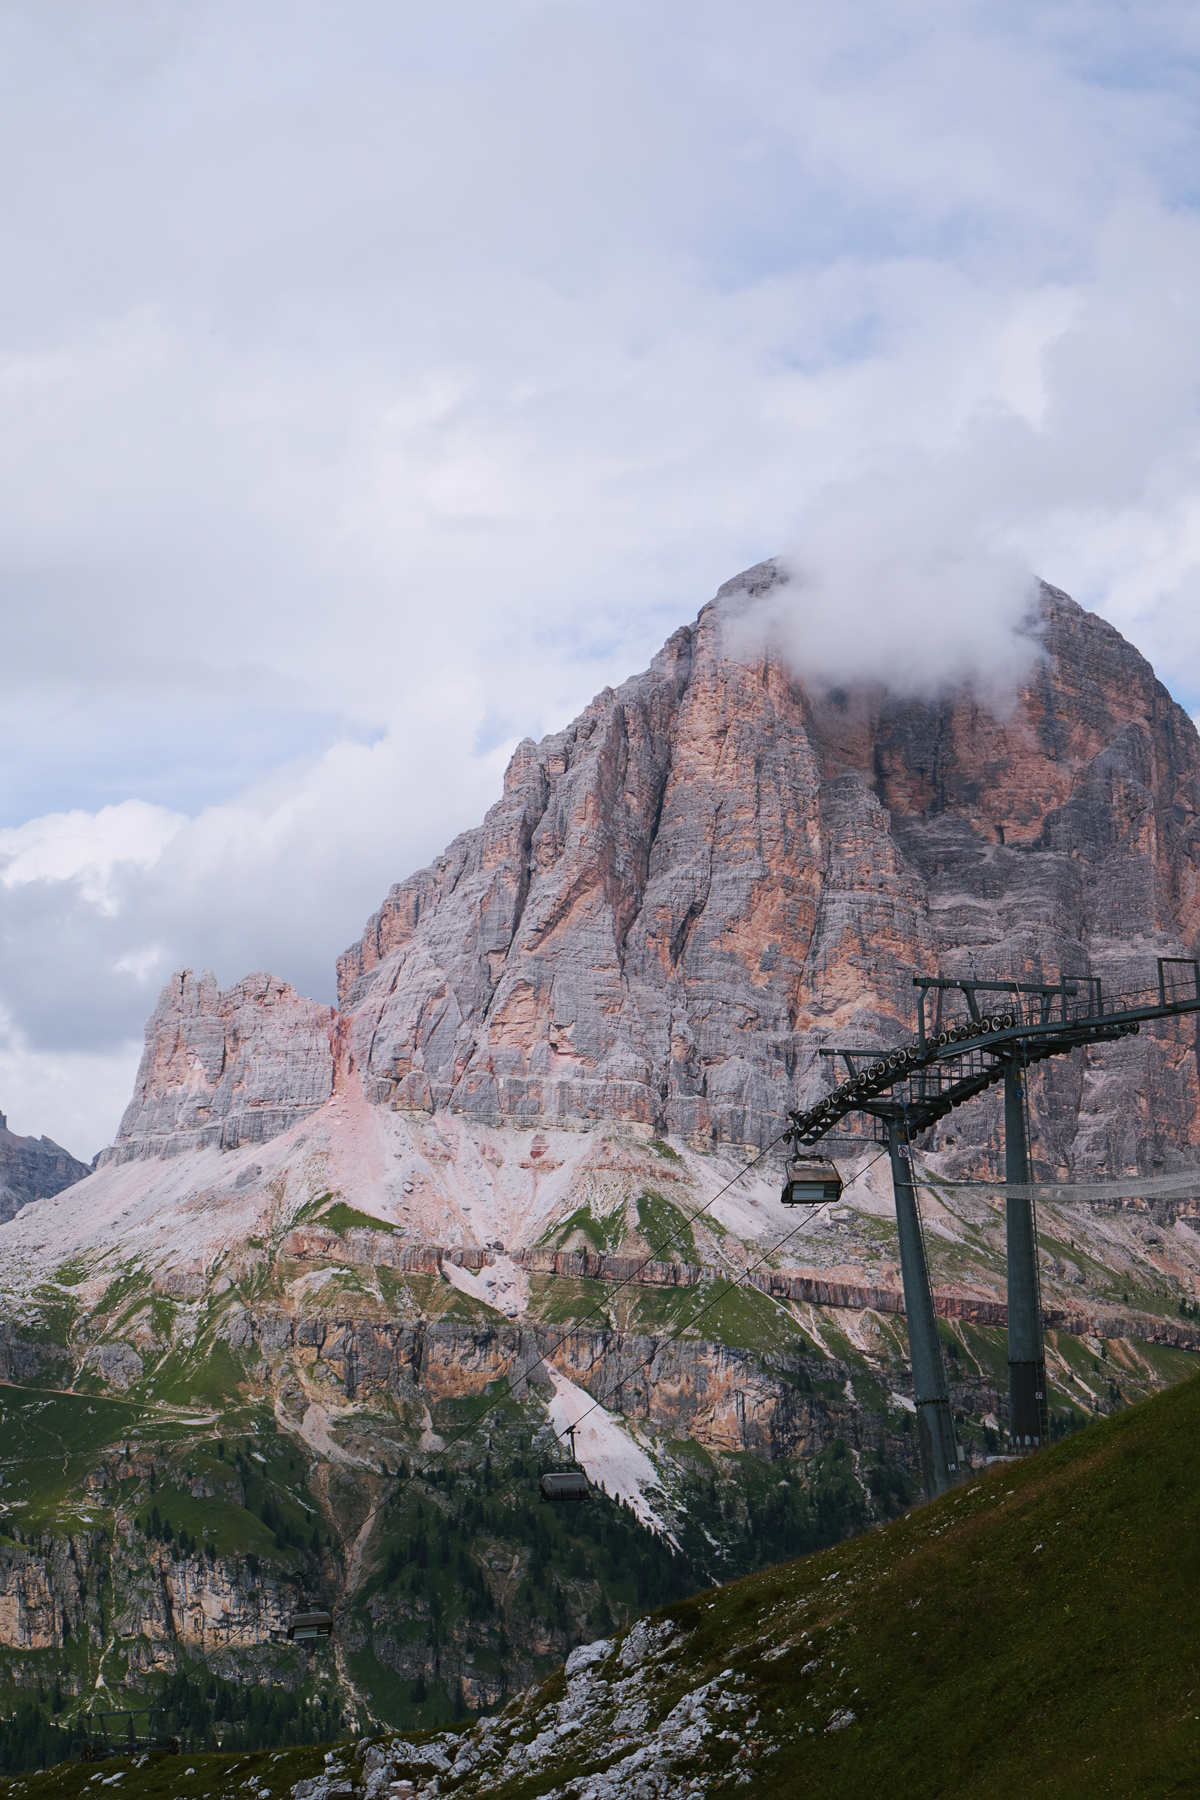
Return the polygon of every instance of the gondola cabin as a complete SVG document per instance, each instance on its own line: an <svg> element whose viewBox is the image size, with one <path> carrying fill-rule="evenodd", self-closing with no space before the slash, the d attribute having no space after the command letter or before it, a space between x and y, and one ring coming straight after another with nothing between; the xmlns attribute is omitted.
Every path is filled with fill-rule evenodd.
<svg viewBox="0 0 1200 1800"><path fill-rule="evenodd" d="M585 1474L573 1471L543 1473L540 1479L540 1496L543 1501L563 1502L586 1500L590 1491L590 1485Z"/></svg>
<svg viewBox="0 0 1200 1800"><path fill-rule="evenodd" d="M794 1159L787 1164L786 1176L781 1195L781 1203L786 1206L807 1205L820 1205L840 1199L843 1189L843 1183L837 1169L832 1163L815 1159Z"/></svg>
<svg viewBox="0 0 1200 1800"><path fill-rule="evenodd" d="M288 1641L311 1642L329 1639L332 1633L332 1616L326 1611L315 1610L306 1612L298 1612L292 1615L288 1623L287 1635Z"/></svg>

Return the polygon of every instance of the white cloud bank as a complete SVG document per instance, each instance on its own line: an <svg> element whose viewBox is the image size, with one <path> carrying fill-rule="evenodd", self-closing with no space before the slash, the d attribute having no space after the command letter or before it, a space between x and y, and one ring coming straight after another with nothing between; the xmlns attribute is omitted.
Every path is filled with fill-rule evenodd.
<svg viewBox="0 0 1200 1800"><path fill-rule="evenodd" d="M132 1074L141 1022L171 966L213 966L223 983L262 966L329 998L335 959L389 886L483 814L513 740L560 725L600 686L632 672L738 568L783 551L803 574L785 629L800 664L924 683L1010 667L1029 574L1044 574L1128 632L1185 702L1200 700L1197 378L1196 21L1190 8L761 5L475 0L440 9L369 0L346 12L310 4L124 5L8 9L0 19L0 162L8 281L0 285L0 824L0 1102L15 1123L88 1154L113 1133L121 1107L99 1064Z"/></svg>

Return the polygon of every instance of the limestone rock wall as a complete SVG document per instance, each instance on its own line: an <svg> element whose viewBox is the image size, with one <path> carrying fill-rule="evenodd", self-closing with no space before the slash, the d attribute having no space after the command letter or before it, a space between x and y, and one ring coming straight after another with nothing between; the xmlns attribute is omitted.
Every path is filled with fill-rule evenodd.
<svg viewBox="0 0 1200 1800"><path fill-rule="evenodd" d="M49 1537L27 1544L11 1544L0 1547L0 1646L23 1651L61 1647L65 1634L100 1644L100 1608L96 1592L97 1553L101 1542L83 1534L77 1537Z"/></svg>
<svg viewBox="0 0 1200 1800"><path fill-rule="evenodd" d="M339 964L339 994L369 1099L404 1110L454 1110L488 1123L622 1117L694 1140L763 1141L778 1132L788 1106L809 1103L829 1079L816 1052L829 1040L897 1041L913 1028L915 971L1042 978L1098 974L1110 990L1153 986L1156 955L1200 950L1200 738L1143 658L1110 627L1049 586L1040 591L1042 658L1013 704L991 710L966 690L932 701L901 701L883 691L811 692L771 650L752 663L730 654L728 626L786 577L768 563L728 584L692 627L676 632L645 674L601 694L567 730L516 750L499 803L435 863L396 887ZM1034 1077L1035 1155L1043 1171L1177 1167L1200 1132L1194 1028L1175 1025L1050 1065ZM1000 1103L995 1094L939 1127L939 1143L976 1170L1001 1152Z"/></svg>
<svg viewBox="0 0 1200 1800"><path fill-rule="evenodd" d="M97 1159L102 1164L142 1155L169 1154L214 1144L226 1149L273 1138L329 1100L334 1084L336 1017L334 1009L303 998L289 985L267 974L253 974L223 992L209 971L197 977L188 969L173 976L146 1025L146 1042L131 1101L123 1117L116 1142Z"/></svg>
<svg viewBox="0 0 1200 1800"><path fill-rule="evenodd" d="M763 1366L752 1353L710 1342L657 1340L636 1334L581 1328L565 1333L562 1327L382 1321L343 1316L301 1317L237 1311L221 1327L234 1349L255 1348L335 1380L351 1400L386 1391L401 1399L437 1400L482 1392L490 1383L508 1377L518 1400L526 1395L528 1382L545 1388L552 1367L592 1393L607 1409L725 1452L747 1450L767 1457L813 1455L838 1435L857 1443L860 1415L855 1407L810 1394ZM301 1419L308 1403L297 1385L288 1384L283 1399Z"/></svg>
<svg viewBox="0 0 1200 1800"><path fill-rule="evenodd" d="M193 1657L219 1658L222 1652L244 1652L278 1641L285 1635L289 1615L303 1599L296 1584L265 1565L254 1576L240 1559L209 1558L203 1553L180 1557L125 1532L112 1547L105 1538L50 1536L0 1549L0 1648L19 1651L60 1648L68 1638L85 1638L97 1649L104 1641L102 1623L111 1616L110 1630L116 1641L131 1647L137 1669L175 1668L181 1651Z"/></svg>

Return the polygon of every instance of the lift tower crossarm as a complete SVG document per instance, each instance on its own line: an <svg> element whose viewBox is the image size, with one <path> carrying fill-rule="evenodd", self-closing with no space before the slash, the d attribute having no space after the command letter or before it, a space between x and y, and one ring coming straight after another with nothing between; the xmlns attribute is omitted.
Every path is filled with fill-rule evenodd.
<svg viewBox="0 0 1200 1800"><path fill-rule="evenodd" d="M996 1053L1019 1046L1024 1063L1137 1033L1142 1024L1200 1011L1200 964L1193 959L1160 958L1160 965L1183 965L1193 972L1195 992L1186 998L1137 1004L1105 998L1099 979L1090 977L1053 984L957 980L914 976L916 987L961 990L969 1000L977 991L1011 995L1010 1007L964 1021L932 1035L926 1028L922 990L916 1040L887 1050L835 1050L855 1073L805 1112L791 1112L793 1141L813 1145L850 1111L870 1110L863 1102L893 1090L911 1073L938 1068L937 1080L910 1082L907 1094L913 1131L918 1132L991 1083L981 1078L985 1063L997 1063ZM939 1071L941 1065L958 1064L962 1075L946 1082ZM1001 1080L1004 1067L997 1066L989 1080ZM1159 991L1165 991L1165 975L1160 967ZM874 1059L856 1070L853 1058L863 1062ZM967 1085L957 1092L959 1079Z"/></svg>
<svg viewBox="0 0 1200 1800"><path fill-rule="evenodd" d="M844 1061L849 1077L805 1111L790 1111L788 1136L794 1147L815 1145L853 1111L865 1113L882 1123L891 1157L926 1492L938 1492L952 1480L958 1459L949 1422L948 1398L911 1169L910 1139L963 1103L1001 1080L1005 1085L1006 1188L1026 1188L1026 1198L1011 1192L1006 1196L1010 1389L1010 1429L1017 1444L1033 1448L1047 1441L1048 1419L1040 1295L1025 1123L1024 1076L1029 1063L1138 1033L1142 1024L1200 1012L1200 960L1160 956L1156 993L1105 998L1100 978L1061 976L1057 984L915 976L919 995L915 1039L888 1051L825 1045L819 1054ZM941 994L951 990L962 993L970 1017L948 1027L941 1027ZM1188 970L1191 993L1168 999L1168 970ZM939 993L932 1030L925 1014L929 990ZM979 995L1006 997L1003 1006L981 1011Z"/></svg>

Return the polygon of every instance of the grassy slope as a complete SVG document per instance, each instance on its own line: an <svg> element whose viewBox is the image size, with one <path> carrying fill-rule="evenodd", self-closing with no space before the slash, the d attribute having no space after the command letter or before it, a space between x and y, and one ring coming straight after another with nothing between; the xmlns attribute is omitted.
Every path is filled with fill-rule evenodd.
<svg viewBox="0 0 1200 1800"><path fill-rule="evenodd" d="M689 1632L681 1657L656 1680L656 1714L664 1714L681 1694L725 1670L744 1672L758 1720L741 1745L710 1739L702 1771L710 1792L728 1784L750 1763L755 1796L848 1798L879 1788L905 1796L1042 1797L1193 1794L1200 1760L1200 1689L1193 1617L1200 1567L1195 1498L1200 1470L1200 1380L1194 1379L1091 1428L1026 1463L998 1465L986 1478L865 1537L669 1607L669 1616ZM233 1758L197 1757L148 1765L125 1778L122 1793L214 1794L230 1791ZM556 1764L492 1791L529 1800L584 1772ZM14 1784L32 1799L80 1792L83 1772L70 1769ZM318 1762L317 1752L290 1752L268 1772L292 1781ZM858 1723L833 1735L824 1728L840 1707L855 1711ZM545 1684L544 1699L560 1697L562 1672Z"/></svg>
<svg viewBox="0 0 1200 1800"><path fill-rule="evenodd" d="M119 1777L115 1791L142 1800L232 1800L243 1797L252 1778L262 1784L261 1793L286 1796L296 1782L323 1773L326 1746L239 1754L199 1753L112 1756L98 1766L77 1761L64 1762L46 1771L0 1780L0 1793L20 1800L74 1800L74 1796L99 1792L103 1779Z"/></svg>
<svg viewBox="0 0 1200 1800"><path fill-rule="evenodd" d="M1200 1685L1194 1620L1200 1565L1196 1497L1200 1484L1200 1380L1193 1379L1024 1463L999 1465L987 1478L868 1536L669 1609L671 1618L698 1628L687 1649L687 1685L730 1666L748 1672L760 1710L764 1744L780 1747L754 1763L756 1795L862 1796L864 1781L887 1781L908 1800L927 1795L1011 1796L1158 1795L1195 1793L1200 1782ZM836 1707L855 1710L858 1724L832 1736L823 1729ZM794 1639L786 1654L765 1662L765 1650Z"/></svg>
<svg viewBox="0 0 1200 1800"><path fill-rule="evenodd" d="M749 1782L756 1800L860 1800L864 1793L980 1800L1091 1800L1091 1796L1188 1796L1200 1790L1200 1692L1194 1613L1200 1562L1195 1497L1200 1469L1200 1380L1193 1379L1020 1464L999 1464L987 1477L868 1535L663 1610L688 1636L654 1673L651 1726L704 1681L739 1675L752 1719L707 1740L696 1760L674 1764L679 1782L699 1774L709 1794ZM579 1756L569 1744L535 1772L479 1785L490 1800L535 1800L554 1791L583 1794L589 1770L608 1765L612 1752ZM524 1707L529 1719L564 1692L560 1671ZM826 1727L844 1709L856 1722L832 1733Z"/></svg>

